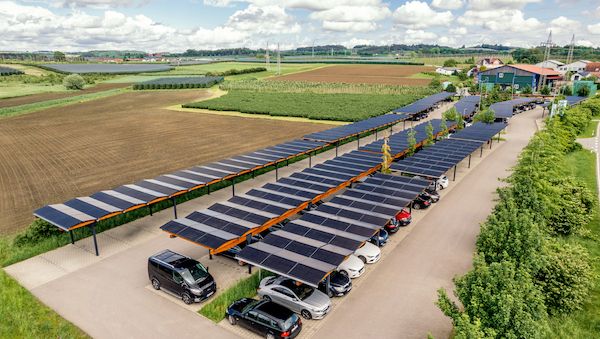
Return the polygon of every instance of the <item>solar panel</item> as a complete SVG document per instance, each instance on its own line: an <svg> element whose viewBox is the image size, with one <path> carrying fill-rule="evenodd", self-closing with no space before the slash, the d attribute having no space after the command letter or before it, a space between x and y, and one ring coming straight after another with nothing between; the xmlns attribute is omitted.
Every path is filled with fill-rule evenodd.
<svg viewBox="0 0 600 339"><path fill-rule="evenodd" d="M519 98L511 100L495 103L490 105L490 109L494 111L496 118L509 118L513 116L515 107L523 106L528 105L533 103L538 99L532 98Z"/></svg>
<svg viewBox="0 0 600 339"><path fill-rule="evenodd" d="M475 114L479 106L480 100L480 96L474 95L469 96L465 96L455 103L455 108L459 114L466 118L470 117Z"/></svg>
<svg viewBox="0 0 600 339"><path fill-rule="evenodd" d="M450 136L455 139L476 140L481 141L487 141L491 139L496 135L506 128L507 124L503 122L497 122L489 124L480 122L476 122L470 126L458 131Z"/></svg>
<svg viewBox="0 0 600 339"><path fill-rule="evenodd" d="M570 107L571 106L578 104L583 101L587 99L587 97L577 96L568 96L566 97L567 103Z"/></svg>
<svg viewBox="0 0 600 339"><path fill-rule="evenodd" d="M415 102L400 108L395 109L393 112L398 113L406 113L412 115L426 111L431 109L435 107L438 103L447 99L455 95L455 93L445 92L441 92L429 96L416 101Z"/></svg>
<svg viewBox="0 0 600 339"><path fill-rule="evenodd" d="M359 134L376 129L395 124L406 119L408 115L402 114L387 114L378 116L350 124L336 127L325 131L309 134L304 136L304 139L322 141L331 143Z"/></svg>

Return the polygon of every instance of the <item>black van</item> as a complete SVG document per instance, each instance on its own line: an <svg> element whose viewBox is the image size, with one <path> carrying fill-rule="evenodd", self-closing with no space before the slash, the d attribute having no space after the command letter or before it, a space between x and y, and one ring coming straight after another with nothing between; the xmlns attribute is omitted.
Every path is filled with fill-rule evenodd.
<svg viewBox="0 0 600 339"><path fill-rule="evenodd" d="M152 256L148 260L148 274L154 289L158 290L162 288L174 294L188 304L195 302L199 302L206 299L215 293L216 289L216 283L208 271L202 264L195 260L169 250L165 250Z"/></svg>

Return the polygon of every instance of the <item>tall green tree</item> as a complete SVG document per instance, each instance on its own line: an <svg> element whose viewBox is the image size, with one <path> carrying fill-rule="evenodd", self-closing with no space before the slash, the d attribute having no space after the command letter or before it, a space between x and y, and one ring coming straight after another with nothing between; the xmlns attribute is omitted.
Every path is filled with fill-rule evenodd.
<svg viewBox="0 0 600 339"><path fill-rule="evenodd" d="M442 137L443 138L444 138L449 135L449 131L446 118L447 117L443 116L442 117L440 124L440 133Z"/></svg>
<svg viewBox="0 0 600 339"><path fill-rule="evenodd" d="M495 113L492 109L488 108L481 111L474 115L473 119L474 120L472 121L479 122L490 124L494 122L495 120Z"/></svg>
<svg viewBox="0 0 600 339"><path fill-rule="evenodd" d="M53 59L56 61L66 61L66 56L63 52L57 51L56 50L53 54Z"/></svg>
<svg viewBox="0 0 600 339"><path fill-rule="evenodd" d="M424 144L425 146L429 146L433 144L434 137L433 135L434 129L431 123L431 121L429 121L425 127L426 135L427 136Z"/></svg>
<svg viewBox="0 0 600 339"><path fill-rule="evenodd" d="M408 148L407 155L410 156L414 155L414 154L416 150L416 132L415 130L411 128L407 134L407 138Z"/></svg>

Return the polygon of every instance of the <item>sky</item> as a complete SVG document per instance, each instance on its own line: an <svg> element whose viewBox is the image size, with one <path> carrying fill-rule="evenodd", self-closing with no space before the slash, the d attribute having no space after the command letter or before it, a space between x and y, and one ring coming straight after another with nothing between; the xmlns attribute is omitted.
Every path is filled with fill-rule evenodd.
<svg viewBox="0 0 600 339"><path fill-rule="evenodd" d="M115 49L140 50L151 52L180 52L189 49L211 49L236 47L265 48L268 44L273 49L278 42L283 49L315 45L337 44L349 47L361 44L379 45L398 44L436 44L455 47L477 45L483 43L528 47L539 45L552 32L554 44L568 45L574 33L577 45L600 47L600 0L412 0L407 1L357 0L103 0L40 0L0 1L0 51L59 50L69 52Z"/></svg>

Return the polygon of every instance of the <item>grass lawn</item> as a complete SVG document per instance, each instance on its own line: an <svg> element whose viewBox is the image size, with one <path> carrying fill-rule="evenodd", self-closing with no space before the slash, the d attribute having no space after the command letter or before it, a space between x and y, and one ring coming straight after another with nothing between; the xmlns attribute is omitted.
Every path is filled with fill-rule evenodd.
<svg viewBox="0 0 600 339"><path fill-rule="evenodd" d="M593 265L596 276L596 282L590 293L588 301L583 307L583 309L563 316L550 318L550 332L547 337L552 338L598 338L600 333L600 215L598 210L596 210L593 218L586 228L591 234L584 236L573 236L572 241L581 245L587 248L593 260ZM580 150L567 155L567 162L574 175L584 181L591 191L597 192L596 183L595 154L587 150Z"/></svg>
<svg viewBox="0 0 600 339"><path fill-rule="evenodd" d="M42 83L38 84L16 83L9 82L7 83L0 83L0 99L16 97L35 94L53 92L67 92L64 85L56 85L44 84Z"/></svg>
<svg viewBox="0 0 600 339"><path fill-rule="evenodd" d="M596 136L597 126L599 122L600 121L594 120L591 121L591 122L586 128L583 133L582 133L577 137L582 138L589 138L594 137Z"/></svg>
<svg viewBox="0 0 600 339"><path fill-rule="evenodd" d="M228 94L218 98L184 105L185 108L198 108L222 111L236 111L245 113L264 114L276 116L290 116L321 120L356 121L383 114L414 101L423 96L417 95L365 94L357 94L337 93L333 94L313 93L293 93L259 92L240 90L232 90Z"/></svg>
<svg viewBox="0 0 600 339"><path fill-rule="evenodd" d="M89 338L85 333L43 304L27 290L21 286L0 268L0 338Z"/></svg>

